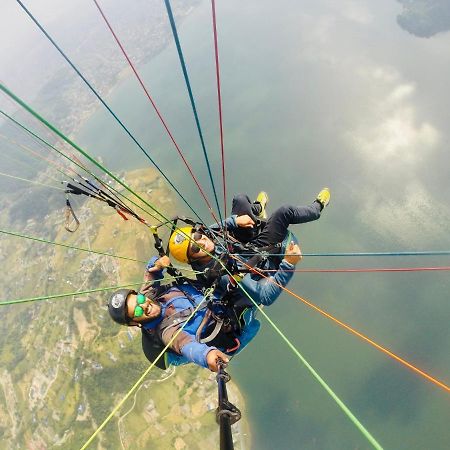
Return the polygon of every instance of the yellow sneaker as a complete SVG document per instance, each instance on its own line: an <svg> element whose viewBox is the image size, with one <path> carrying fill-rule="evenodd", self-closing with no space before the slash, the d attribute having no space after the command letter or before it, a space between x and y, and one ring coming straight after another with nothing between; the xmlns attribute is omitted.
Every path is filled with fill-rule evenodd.
<svg viewBox="0 0 450 450"><path fill-rule="evenodd" d="M267 219L266 206L269 200L268 194L266 192L262 191L257 195L257 197L255 203L259 203L261 206L261 211L257 216L258 218Z"/></svg>
<svg viewBox="0 0 450 450"><path fill-rule="evenodd" d="M323 188L319 193L317 196L316 201L317 201L321 204L323 208L327 206L329 203L331 194L328 188Z"/></svg>

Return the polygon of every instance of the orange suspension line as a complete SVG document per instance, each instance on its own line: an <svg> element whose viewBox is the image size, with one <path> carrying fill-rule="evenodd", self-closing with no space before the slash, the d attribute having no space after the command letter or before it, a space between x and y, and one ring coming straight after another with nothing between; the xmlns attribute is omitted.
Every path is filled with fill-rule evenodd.
<svg viewBox="0 0 450 450"><path fill-rule="evenodd" d="M232 255L229 255L245 266L253 272L267 279L305 304L353 334L357 336L379 350L386 354L439 387L450 393L450 387L443 382L435 378L384 347L374 341L360 332L320 308L309 301L301 297L292 291L278 283L271 277L266 276L258 270L250 266L243 261Z"/></svg>

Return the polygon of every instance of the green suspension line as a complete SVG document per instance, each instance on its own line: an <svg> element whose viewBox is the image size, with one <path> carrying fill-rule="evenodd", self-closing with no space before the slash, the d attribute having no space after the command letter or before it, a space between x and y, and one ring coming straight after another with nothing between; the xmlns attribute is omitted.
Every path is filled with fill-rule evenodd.
<svg viewBox="0 0 450 450"><path fill-rule="evenodd" d="M58 246L65 247L71 249L107 256L142 263L146 263L147 261L135 259L129 257L121 256L110 253L103 252L91 250L84 248L47 240L44 239L18 233L0 229L0 233L31 240Z"/></svg>
<svg viewBox="0 0 450 450"><path fill-rule="evenodd" d="M6 230L0 229L0 233L17 237L27 239L52 245L59 246L80 251L102 255L141 263L146 264L147 261L137 259L129 257L121 256L110 253L97 251L84 248L61 243L53 241L49 241L44 239L18 233ZM200 274L204 272L202 272L183 267L178 269L185 271L190 272L194 274Z"/></svg>
<svg viewBox="0 0 450 450"><path fill-rule="evenodd" d="M32 155L37 161L43 162L47 162L47 164L51 161L49 160L47 161L41 156L38 157L38 152L35 152L28 147L15 141L15 140L9 138L5 136L0 134L0 137L6 140L12 144L18 147ZM59 172L59 173L65 177L69 177L69 175L62 171L54 165L54 169ZM49 175L48 176L57 182L61 181L54 178ZM34 167L30 164L28 163L30 168L36 169L36 167ZM0 112L2 112L1 109Z"/></svg>
<svg viewBox="0 0 450 450"><path fill-rule="evenodd" d="M358 419L319 374L315 370L294 346L283 333L267 315L259 305L257 305L259 310L292 351L300 360L312 375L326 391L363 435L372 445L376 450L383 450L382 446L377 441ZM251 298L248 293L245 294L250 298ZM241 284L241 289L245 291ZM255 304L256 304L253 299L251 299Z"/></svg>
<svg viewBox="0 0 450 450"><path fill-rule="evenodd" d="M139 282L131 283L123 285L82 291L78 291L69 293L57 294L46 296L37 297L20 299L14 300L0 301L0 306L38 301L43 301L49 299L57 299L65 297L74 296L78 296L91 293L107 291L112 290L116 290L129 287L135 286L143 284L143 280ZM171 281L176 279L180 277L168 277L163 279L165 281ZM156 281L162 281L161 279Z"/></svg>
<svg viewBox="0 0 450 450"><path fill-rule="evenodd" d="M34 172L36 172L37 168L38 167L34 166L29 162L21 161L16 159L10 155L9 155L5 153L1 157L5 157L11 161L16 165L20 165L27 168L29 171L30 169ZM25 150L26 148L12 140L8 139L4 136L0 134L0 138L2 138L8 141L9 143L22 148ZM48 174L45 176L57 183L61 183L61 180L59 180ZM41 170L39 167L39 171Z"/></svg>
<svg viewBox="0 0 450 450"><path fill-rule="evenodd" d="M24 303L38 301L43 301L49 299L57 299L65 297L82 295L90 293L99 292L118 289L125 288L142 284L142 280L141 282L132 283L124 285L118 286L114 286L105 288L101 288L76 292L57 294L46 296L37 297L20 299L14 300L0 301L0 306L15 304L20 303Z"/></svg>
<svg viewBox="0 0 450 450"><path fill-rule="evenodd" d="M49 188L59 190L65 191L65 189L63 188L57 187L50 185L34 181L15 176L7 174L0 172L0 176L2 176L18 180L26 182L32 184L38 185Z"/></svg>
<svg viewBox="0 0 450 450"><path fill-rule="evenodd" d="M6 113L0 109L0 113L9 119L39 141L55 151L61 156L66 159L73 164L83 171L94 177L94 178L98 180L98 178L84 167L66 155L54 146L39 136L22 124ZM132 200L122 194L111 186L107 186L117 194L125 198L141 210L148 214L153 218L159 222L161 222L158 218L151 213L147 211L138 204ZM0 83L0 89L3 87ZM72 178L69 175L68 178Z"/></svg>
<svg viewBox="0 0 450 450"><path fill-rule="evenodd" d="M382 446L375 439L350 410L325 381L320 376L295 347L284 334L268 316L261 307L255 301L240 282L239 283L240 288L258 309L291 350L300 360L319 383L333 399L352 422L372 445L376 450L383 450ZM226 269L230 275L232 274Z"/></svg>

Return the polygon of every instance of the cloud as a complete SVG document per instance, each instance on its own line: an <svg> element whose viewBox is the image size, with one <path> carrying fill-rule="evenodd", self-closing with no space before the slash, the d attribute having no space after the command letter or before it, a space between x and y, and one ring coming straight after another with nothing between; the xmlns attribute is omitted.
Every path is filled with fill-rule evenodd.
<svg viewBox="0 0 450 450"><path fill-rule="evenodd" d="M430 235L432 242L438 241L439 237L446 238L450 221L450 215L446 206L425 189L419 181L412 181L405 185L390 198L386 198L373 191L364 193L364 202L359 203L364 206L359 210L358 215L359 220L366 225L376 230L377 234L387 239L392 238L411 249L425 249L430 243ZM440 211L437 221L436 211Z"/></svg>
<svg viewBox="0 0 450 450"><path fill-rule="evenodd" d="M348 20L362 25L367 25L373 22L373 16L365 6L358 2L352 0L348 0L339 4L341 9L341 13L344 18Z"/></svg>
<svg viewBox="0 0 450 450"><path fill-rule="evenodd" d="M394 68L367 65L356 72L365 90L366 94L364 114L355 115L352 129L344 134L344 139L349 149L361 164L361 176L365 183L357 194L359 206L358 219L372 229L386 240L390 238L402 243L407 247L424 245L428 245L440 236L446 236L450 217L447 206L443 204L429 192L420 174L430 171L431 166L431 157L439 147L442 137L440 131L428 119L424 118L416 103L417 87L413 82L406 80Z"/></svg>
<svg viewBox="0 0 450 450"><path fill-rule="evenodd" d="M375 67L371 69L363 69L359 71L359 76L365 77L368 84L368 93L371 91L364 116L358 120L354 128L345 135L345 139L356 154L363 158L367 165L382 165L388 168L395 169L400 165L407 165L412 168L422 162L438 145L441 137L439 132L428 120L422 120L414 101L416 90L416 84L402 80L399 74L390 68Z"/></svg>

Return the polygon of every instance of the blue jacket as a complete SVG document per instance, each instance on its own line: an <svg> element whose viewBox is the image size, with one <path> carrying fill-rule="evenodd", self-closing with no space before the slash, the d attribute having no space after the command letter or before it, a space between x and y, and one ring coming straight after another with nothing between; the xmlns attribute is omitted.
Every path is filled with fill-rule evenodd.
<svg viewBox="0 0 450 450"><path fill-rule="evenodd" d="M177 338L178 342L182 341L184 345L181 346L181 356L169 352L169 363L176 365L184 364L190 362L195 363L203 367L207 367L206 358L207 353L213 348L196 341L195 336L207 310L203 308L197 311L193 318L188 321L183 330ZM194 300L194 306L191 302L182 292L177 296L173 298L166 303L161 302L161 316L164 317L168 307L172 306L176 312L188 309L192 310L202 302L204 298L203 295L190 285L183 285L182 290L188 293L191 300ZM148 323L142 324L144 328L150 329L154 327L153 321ZM168 289L167 293L177 291L176 287ZM172 346L176 346L177 342L175 340Z"/></svg>

